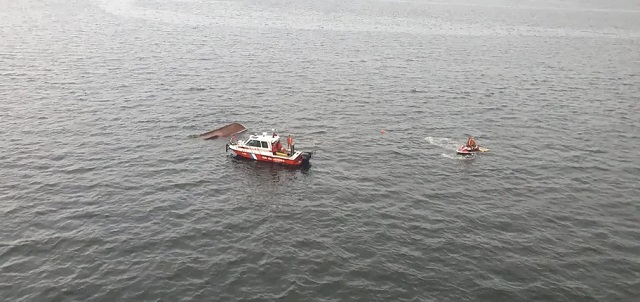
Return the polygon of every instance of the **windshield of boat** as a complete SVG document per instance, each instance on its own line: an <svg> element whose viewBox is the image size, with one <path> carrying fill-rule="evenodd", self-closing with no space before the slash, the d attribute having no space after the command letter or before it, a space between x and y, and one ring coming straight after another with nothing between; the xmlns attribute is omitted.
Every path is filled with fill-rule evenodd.
<svg viewBox="0 0 640 302"><path fill-rule="evenodd" d="M254 147L265 148L269 148L268 143L264 141L254 140L250 140L245 143L245 146Z"/></svg>
<svg viewBox="0 0 640 302"><path fill-rule="evenodd" d="M261 142L257 140L250 140L245 143L246 146L255 147L262 147L261 144Z"/></svg>

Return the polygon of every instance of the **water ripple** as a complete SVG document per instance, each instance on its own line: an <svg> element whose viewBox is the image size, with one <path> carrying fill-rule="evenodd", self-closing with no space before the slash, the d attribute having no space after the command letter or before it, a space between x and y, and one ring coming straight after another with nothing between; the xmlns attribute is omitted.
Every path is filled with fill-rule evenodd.
<svg viewBox="0 0 640 302"><path fill-rule="evenodd" d="M605 5L594 2L489 3L402 1L287 1L94 1L47 2L11 1L0 4L0 28L6 29L0 48L0 139L3 143L0 158L0 296L11 301L211 301L264 300L451 301L541 300L546 301L632 301L639 296L640 238L637 198L640 184L638 101L640 90L637 3L623 1ZM316 150L308 171L230 158L222 141L204 141L188 137L231 122L244 123L252 134L274 128L282 135L293 134L298 150ZM454 151L470 134L492 151L473 157L459 157Z"/></svg>

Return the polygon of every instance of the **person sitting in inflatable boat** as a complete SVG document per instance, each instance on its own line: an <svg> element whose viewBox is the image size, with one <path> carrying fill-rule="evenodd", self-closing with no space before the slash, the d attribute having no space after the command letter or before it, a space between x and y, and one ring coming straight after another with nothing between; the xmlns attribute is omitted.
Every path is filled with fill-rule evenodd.
<svg viewBox="0 0 640 302"><path fill-rule="evenodd" d="M475 151L479 150L479 148L476 143L474 138L470 136L467 141L466 146L465 146L468 151Z"/></svg>

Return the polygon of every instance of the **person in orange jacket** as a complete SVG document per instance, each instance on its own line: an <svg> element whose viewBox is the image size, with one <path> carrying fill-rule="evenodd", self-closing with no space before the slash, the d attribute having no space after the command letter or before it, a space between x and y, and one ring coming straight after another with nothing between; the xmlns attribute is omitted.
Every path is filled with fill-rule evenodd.
<svg viewBox="0 0 640 302"><path fill-rule="evenodd" d="M287 147L290 151L290 154L293 154L294 150L293 144L293 140L291 136L292 135L288 135L287 140Z"/></svg>
<svg viewBox="0 0 640 302"><path fill-rule="evenodd" d="M470 151L474 151L478 150L478 147L476 143L475 138L474 138L470 136L468 139L466 146L466 148Z"/></svg>

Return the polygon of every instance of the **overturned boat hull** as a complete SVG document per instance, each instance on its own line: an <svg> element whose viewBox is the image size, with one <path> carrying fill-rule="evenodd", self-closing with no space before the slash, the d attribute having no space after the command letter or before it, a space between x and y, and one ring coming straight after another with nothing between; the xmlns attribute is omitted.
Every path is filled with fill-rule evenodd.
<svg viewBox="0 0 640 302"><path fill-rule="evenodd" d="M238 123L232 123L217 129L198 135L198 137L206 140L220 138L220 137L225 138L241 133L248 129L242 125Z"/></svg>

